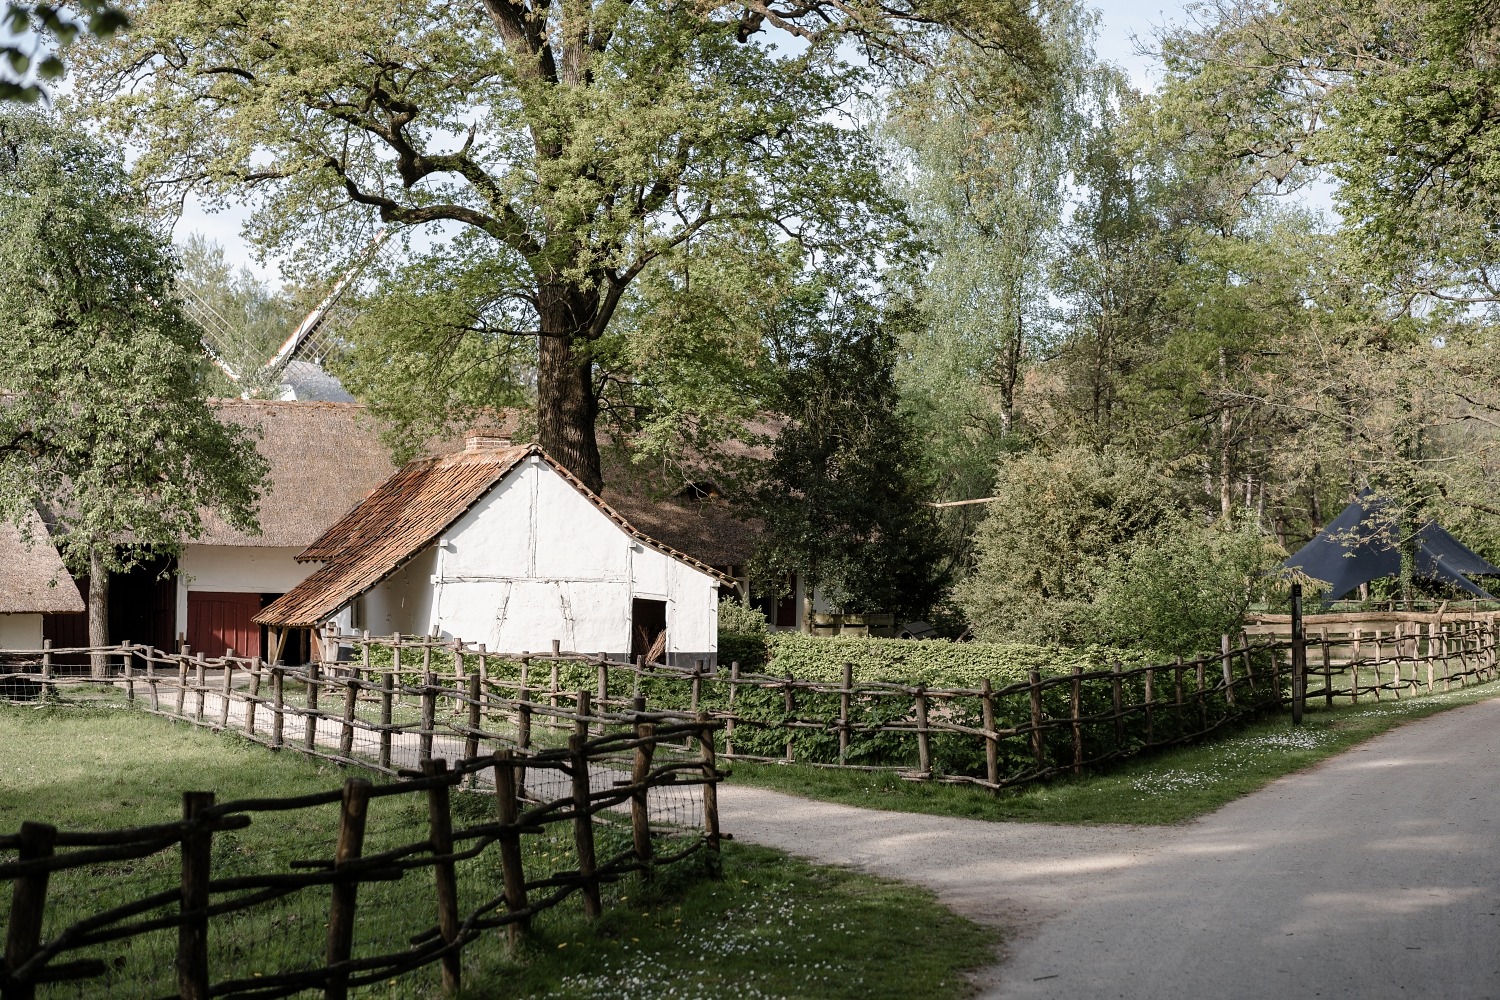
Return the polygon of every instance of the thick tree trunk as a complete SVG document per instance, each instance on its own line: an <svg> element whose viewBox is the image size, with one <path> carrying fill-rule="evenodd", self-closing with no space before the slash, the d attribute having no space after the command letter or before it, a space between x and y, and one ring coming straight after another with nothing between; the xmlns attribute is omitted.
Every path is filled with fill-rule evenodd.
<svg viewBox="0 0 1500 1000"><path fill-rule="evenodd" d="M598 296L566 286L551 286L543 290L540 314L541 331L538 372L538 434L540 446L597 494L603 486L596 432L598 405L592 380L589 331L599 310Z"/></svg>
<svg viewBox="0 0 1500 1000"><path fill-rule="evenodd" d="M109 577L101 552L95 550L90 553L89 585L87 614L88 618L89 646L101 647L109 645L108 611ZM103 679L108 675L108 656L101 652L96 652L91 655L91 674L94 678Z"/></svg>

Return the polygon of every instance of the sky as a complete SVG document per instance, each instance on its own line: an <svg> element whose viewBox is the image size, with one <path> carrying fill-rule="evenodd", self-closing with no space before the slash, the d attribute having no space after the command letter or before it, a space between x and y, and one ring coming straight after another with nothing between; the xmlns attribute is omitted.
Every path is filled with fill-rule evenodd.
<svg viewBox="0 0 1500 1000"><path fill-rule="evenodd" d="M1185 17L1183 3L1132 3L1127 0L1104 0L1094 5L1101 16L1096 50L1099 56L1126 69L1136 87L1146 91L1154 90L1159 80L1151 59L1137 52L1139 44L1150 44L1155 33L1164 25L1182 23ZM177 242L184 242L193 233L200 234L224 247L230 265L246 267L263 280L279 283L280 277L274 261L258 262L240 232L248 213L234 208L210 215L198 203L188 202L174 233Z"/></svg>

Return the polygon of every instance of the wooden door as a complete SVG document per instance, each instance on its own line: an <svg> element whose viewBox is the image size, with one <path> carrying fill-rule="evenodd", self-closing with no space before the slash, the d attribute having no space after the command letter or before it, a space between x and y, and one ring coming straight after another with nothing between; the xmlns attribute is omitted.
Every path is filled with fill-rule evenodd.
<svg viewBox="0 0 1500 1000"><path fill-rule="evenodd" d="M241 593L189 591L188 596L188 615L187 640L193 653L201 652L210 657L222 656L231 647L237 656L262 656L260 627L251 620L262 608L261 594L257 593Z"/></svg>

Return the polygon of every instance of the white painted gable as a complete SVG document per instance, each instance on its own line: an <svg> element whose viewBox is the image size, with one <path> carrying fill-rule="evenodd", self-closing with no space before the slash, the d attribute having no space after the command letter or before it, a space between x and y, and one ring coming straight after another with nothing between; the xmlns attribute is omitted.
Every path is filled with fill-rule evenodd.
<svg viewBox="0 0 1500 1000"><path fill-rule="evenodd" d="M716 656L718 581L707 573L634 539L539 457L532 456L510 473L447 531L432 551L430 622L370 622L374 631L429 631L478 643L500 652L546 651L555 639L570 651L622 655L630 653L632 602L638 598L666 601L668 653L677 661ZM387 595L371 593L371 606L390 605Z"/></svg>

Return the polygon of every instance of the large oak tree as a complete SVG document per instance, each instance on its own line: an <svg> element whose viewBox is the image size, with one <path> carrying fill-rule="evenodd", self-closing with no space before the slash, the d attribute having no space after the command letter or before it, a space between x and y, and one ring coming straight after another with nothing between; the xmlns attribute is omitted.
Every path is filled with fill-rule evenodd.
<svg viewBox="0 0 1500 1000"><path fill-rule="evenodd" d="M878 163L849 110L882 66L922 60L957 35L1016 52L1023 65L1044 69L1035 23L1020 0L695 0L473 0L456 3L380 0L337 8L262 0L139 0L126 6L133 26L123 42L96 45L80 76L81 91L120 131L145 148L138 169L158 194L250 197L258 209L252 233L263 248L320 257L323 267L354 254L379 222L424 234L406 243L412 266L403 273L434 306L407 312L417 352L428 367L505 355L508 341L535 345L496 393L501 402L534 378L539 442L592 487L602 485L595 433L601 391L594 353L639 275L685 251L711 255L714 242L738 248L768 233L799 245L810 258L855 248L877 257L884 224ZM393 352L385 361L400 372L404 361Z"/></svg>

